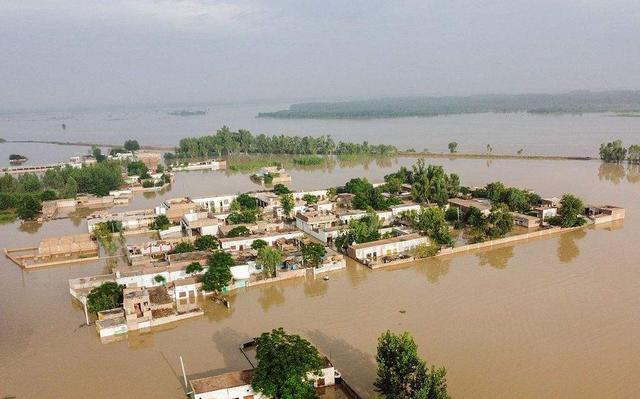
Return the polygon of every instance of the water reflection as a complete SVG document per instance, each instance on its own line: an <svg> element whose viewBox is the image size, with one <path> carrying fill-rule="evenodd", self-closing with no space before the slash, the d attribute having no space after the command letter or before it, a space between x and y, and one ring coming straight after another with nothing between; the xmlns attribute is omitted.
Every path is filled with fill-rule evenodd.
<svg viewBox="0 0 640 399"><path fill-rule="evenodd" d="M24 222L20 224L19 229L21 232L25 232L29 234L34 234L38 232L43 225L43 223L33 222Z"/></svg>
<svg viewBox="0 0 640 399"><path fill-rule="evenodd" d="M598 178L601 180L609 181L617 185L622 182L625 177L628 183L636 183L640 182L640 165L636 164L627 164L629 165L602 162L598 169Z"/></svg>
<svg viewBox="0 0 640 399"><path fill-rule="evenodd" d="M487 265L496 269L504 269L507 267L509 260L514 256L513 250L513 246L507 246L505 247L492 249L487 251L480 252L477 254L479 261L480 266L487 266Z"/></svg>
<svg viewBox="0 0 640 399"><path fill-rule="evenodd" d="M576 241L585 237L586 233L585 229L581 229L575 231L562 234L559 240L557 251L557 255L560 262L569 263L579 255L580 251Z"/></svg>
<svg viewBox="0 0 640 399"><path fill-rule="evenodd" d="M307 297L324 296L327 292L328 286L328 282L323 280L320 276L314 279L310 278L306 278L304 282L304 292Z"/></svg>
<svg viewBox="0 0 640 399"><path fill-rule="evenodd" d="M250 366L242 356L238 349L241 344L249 341L253 338L245 334L242 334L235 330L228 327L218 330L213 334L212 339L218 351L222 355L225 368L207 372L206 375L218 374L236 370L240 367L247 368ZM194 378L194 376L190 376L190 378ZM239 364L238 365L239 361L243 363Z"/></svg>
<svg viewBox="0 0 640 399"><path fill-rule="evenodd" d="M438 283L441 277L443 277L449 272L452 259L451 257L437 257L428 259L418 265L417 270L426 275L428 282L433 284Z"/></svg>
<svg viewBox="0 0 640 399"><path fill-rule="evenodd" d="M258 301L265 312L267 312L272 306L277 305L282 305L285 301L284 292L283 288L279 287L275 285L270 285L260 289L260 296L258 297Z"/></svg>

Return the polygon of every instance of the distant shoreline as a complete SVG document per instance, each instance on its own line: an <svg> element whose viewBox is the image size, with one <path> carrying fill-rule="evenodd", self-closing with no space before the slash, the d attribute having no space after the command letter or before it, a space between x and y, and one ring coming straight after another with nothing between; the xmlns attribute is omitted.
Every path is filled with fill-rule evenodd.
<svg viewBox="0 0 640 399"><path fill-rule="evenodd" d="M542 155L538 154L526 155L479 153L447 153L425 152L411 152L401 151L388 157L413 157L436 158L463 159L498 159L517 160L562 160L583 161L598 160L599 158L587 156ZM107 148L119 148L123 146L112 144L81 142L70 142L37 140L6 140L5 143L27 143L46 144L66 146L83 146L88 147L95 146ZM154 151L174 151L176 147L168 146L146 145L141 145L140 149ZM271 154L274 155L306 155L304 154Z"/></svg>

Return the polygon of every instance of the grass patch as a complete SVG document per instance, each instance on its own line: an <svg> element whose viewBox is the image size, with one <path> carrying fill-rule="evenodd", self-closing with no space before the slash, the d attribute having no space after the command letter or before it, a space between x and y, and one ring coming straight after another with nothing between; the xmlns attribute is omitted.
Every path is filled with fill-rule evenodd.
<svg viewBox="0 0 640 399"><path fill-rule="evenodd" d="M310 155L306 156L293 158L293 163L297 165L301 165L305 166L310 165L318 165L324 163L324 158L320 156L314 155Z"/></svg>

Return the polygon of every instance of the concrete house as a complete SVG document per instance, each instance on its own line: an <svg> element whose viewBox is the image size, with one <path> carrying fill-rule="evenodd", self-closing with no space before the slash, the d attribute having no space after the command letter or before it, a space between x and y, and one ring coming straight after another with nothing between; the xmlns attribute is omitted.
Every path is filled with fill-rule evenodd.
<svg viewBox="0 0 640 399"><path fill-rule="evenodd" d="M196 213L200 208L197 203L193 202L189 197L182 197L181 198L177 198L165 200L160 206L156 208L156 213L160 215L165 215L171 222L176 223L180 222L184 215L191 213Z"/></svg>
<svg viewBox="0 0 640 399"><path fill-rule="evenodd" d="M197 212L195 213L190 213L186 214L182 217L181 224L182 228L186 233L190 237L194 235L210 235L217 236L219 229L219 220L208 212Z"/></svg>
<svg viewBox="0 0 640 399"><path fill-rule="evenodd" d="M374 265L385 257L398 256L396 255L407 254L421 244L429 245L429 238L415 233L359 244L352 245L347 248L347 253L350 257L368 265Z"/></svg>
<svg viewBox="0 0 640 399"><path fill-rule="evenodd" d="M539 227L541 223L541 218L520 213L516 212L511 212L514 222L514 224L527 228Z"/></svg>
<svg viewBox="0 0 640 399"><path fill-rule="evenodd" d="M468 211L473 208L478 209L481 213L486 215L490 213L491 205L476 199L451 198L448 201L449 206L452 206L457 208L464 213Z"/></svg>

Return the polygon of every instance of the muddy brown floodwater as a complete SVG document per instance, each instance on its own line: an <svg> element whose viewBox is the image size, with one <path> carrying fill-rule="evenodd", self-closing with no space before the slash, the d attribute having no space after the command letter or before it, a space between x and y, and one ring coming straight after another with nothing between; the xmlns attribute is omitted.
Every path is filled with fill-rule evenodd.
<svg viewBox="0 0 640 399"><path fill-rule="evenodd" d="M585 230L462 256L432 260L374 272L350 263L346 270L330 274L330 280L299 280L243 290L231 296L231 310L210 303L204 317L179 323L147 334L131 334L125 341L102 345L93 327L83 327L83 310L69 295L67 279L109 271L104 262L25 272L4 258L0 260L0 397L35 398L104 398L127 397L184 398L181 382L179 356L183 356L188 375L194 377L247 367L237 344L264 331L281 326L290 332L304 335L330 357L348 381L367 397L373 396L376 338L386 329L411 331L427 361L447 367L450 394L456 398L640 398L640 172L636 169L594 162L560 161L500 161L436 159L450 171L459 173L465 185L481 185L494 180L534 189L546 196L572 192L594 203L612 203L628 208L625 223ZM241 191L256 188L244 174L192 173L178 176L179 180L169 192L136 200L132 207L153 206L163 198L191 193L198 195ZM292 171L295 189L337 185L352 177L364 175L375 181L410 160L404 159L396 163L338 168L330 172ZM86 231L84 221L61 220L21 229L17 224L2 225L0 231L2 246L23 246L38 242L40 237Z"/></svg>

